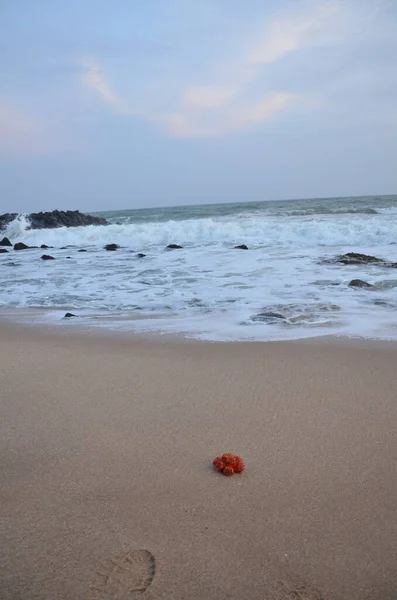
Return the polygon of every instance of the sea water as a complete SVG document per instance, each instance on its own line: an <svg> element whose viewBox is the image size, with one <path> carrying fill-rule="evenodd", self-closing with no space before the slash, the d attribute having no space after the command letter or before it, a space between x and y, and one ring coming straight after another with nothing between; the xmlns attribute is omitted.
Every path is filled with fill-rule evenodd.
<svg viewBox="0 0 397 600"><path fill-rule="evenodd" d="M30 230L26 215L20 215L1 235L33 246L44 244L55 247L50 250L30 250L0 254L1 283L0 288L0 307L39 308L44 319L59 321L65 312L73 312L89 324L134 332L174 333L206 340L285 340L327 335L344 335L397 340L397 270L380 265L345 265L329 262L338 255L349 251L374 255L397 263L397 196L375 197L236 203L119 211L98 213L108 219L111 225L47 230ZM370 289L349 288L349 281L359 278L375 285ZM121 247L115 252L104 251L104 245L114 242ZM43 262L40 257L43 252L51 254L56 260ZM181 244L182 249L166 251L166 245ZM247 244L248 250L234 249L239 244Z"/></svg>

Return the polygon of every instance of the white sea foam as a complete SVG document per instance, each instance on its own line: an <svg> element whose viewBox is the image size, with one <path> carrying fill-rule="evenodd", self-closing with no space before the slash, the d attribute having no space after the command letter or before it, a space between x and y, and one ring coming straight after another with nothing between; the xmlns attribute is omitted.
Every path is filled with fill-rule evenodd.
<svg viewBox="0 0 397 600"><path fill-rule="evenodd" d="M197 245L245 243L256 247L281 245L287 247L291 246L308 247L350 245L354 246L369 245L384 245L397 243L397 219L390 220L388 215L338 215L328 216L275 217L252 215L245 215L223 218L207 218L133 224L112 224L106 227L93 226L42 230L29 230L26 216L21 216L9 225L5 233L9 237L19 240L31 245L47 244L57 246L75 245L80 246L99 246L113 242L135 249L146 249L174 242L181 244Z"/></svg>
<svg viewBox="0 0 397 600"><path fill-rule="evenodd" d="M397 340L397 270L375 265L350 267L336 264L325 264L323 260L348 251L357 251L377 255L397 263L397 214L380 212L394 209L386 206L372 214L345 212L311 215L272 214L259 210L236 210L234 214L204 215L200 218L186 209L186 218L141 218L131 223L134 217L114 216L113 220L123 221L104 227L63 228L52 230L29 230L26 216L20 216L4 233L13 240L36 246L43 244L55 247L49 251L57 260L45 262L40 260L41 250L30 250L0 255L2 278L0 305L15 307L37 307L55 311L56 319L65 311L78 312L88 323L120 329L178 332L204 339L221 340L266 340L287 339L329 334L361 335ZM352 289L347 285L352 278L360 278L376 284L371 290ZM122 247L116 252L105 252L102 246L114 242ZM182 250L169 252L164 249L169 242L184 245ZM249 246L249 251L235 250L232 246L243 243ZM146 253L146 258L139 259L133 250ZM86 253L78 253L79 248L88 249Z"/></svg>

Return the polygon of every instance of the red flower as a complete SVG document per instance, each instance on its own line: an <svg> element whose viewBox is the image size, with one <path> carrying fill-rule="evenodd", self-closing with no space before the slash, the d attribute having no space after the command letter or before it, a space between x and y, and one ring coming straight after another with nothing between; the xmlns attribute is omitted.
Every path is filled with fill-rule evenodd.
<svg viewBox="0 0 397 600"><path fill-rule="evenodd" d="M235 473L242 473L244 469L244 462L242 458L236 455L230 453L226 453L219 457L219 456L214 459L213 464L214 467L218 472L222 472L225 476L231 476Z"/></svg>

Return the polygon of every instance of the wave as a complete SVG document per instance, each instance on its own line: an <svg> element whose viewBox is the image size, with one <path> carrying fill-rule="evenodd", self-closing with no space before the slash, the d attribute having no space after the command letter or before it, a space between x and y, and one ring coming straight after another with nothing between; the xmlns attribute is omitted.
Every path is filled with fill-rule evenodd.
<svg viewBox="0 0 397 600"><path fill-rule="evenodd" d="M325 207L318 207L318 208L290 211L276 213L281 216L282 214L290 216L304 216L327 215L344 215L355 214L372 215L383 214L377 209L366 207L354 209L333 209Z"/></svg>
<svg viewBox="0 0 397 600"><path fill-rule="evenodd" d="M191 246L216 245L232 245L244 243L251 247L280 246L314 247L319 246L363 246L397 244L397 220L388 218L384 215L375 215L373 219L367 219L358 215L353 219L330 218L325 216L316 219L275 217L250 214L237 216L213 218L191 219L175 221L112 224L107 226L92 226L69 228L30 230L26 215L21 215L8 226L4 234L13 241L22 241L30 245L40 245L44 243L50 246L60 247L69 245L99 247L112 242L133 249L141 249L162 246L172 243Z"/></svg>

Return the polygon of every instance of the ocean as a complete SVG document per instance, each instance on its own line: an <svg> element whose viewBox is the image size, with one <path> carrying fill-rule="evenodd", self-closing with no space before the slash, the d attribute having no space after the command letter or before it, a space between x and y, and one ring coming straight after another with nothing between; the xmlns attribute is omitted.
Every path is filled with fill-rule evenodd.
<svg viewBox="0 0 397 600"><path fill-rule="evenodd" d="M341 253L356 252L374 255L397 263L397 196L236 203L92 213L106 217L111 225L47 230L29 230L26 215L21 215L0 235L31 245L46 244L55 248L47 251L57 260L42 262L40 249L0 254L1 283L0 304L3 308L31 308L36 320L78 326L82 324L139 333L176 334L199 339L218 341L263 341L296 339L327 335L397 340L397 270L380 265L344 265L328 261ZM374 286L367 289L350 288L348 284L353 279L363 279ZM115 243L121 247L115 252L104 251L104 244ZM61 320L65 312L74 312L80 319ZM167 244L179 244L183 249L166 250ZM247 244L248 250L234 249L239 244Z"/></svg>

